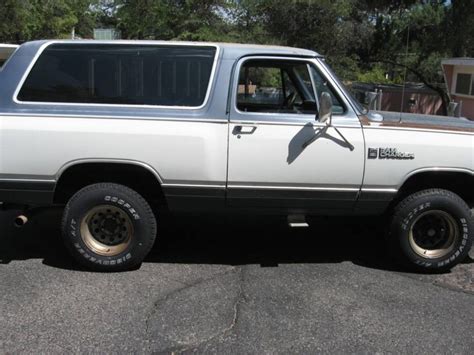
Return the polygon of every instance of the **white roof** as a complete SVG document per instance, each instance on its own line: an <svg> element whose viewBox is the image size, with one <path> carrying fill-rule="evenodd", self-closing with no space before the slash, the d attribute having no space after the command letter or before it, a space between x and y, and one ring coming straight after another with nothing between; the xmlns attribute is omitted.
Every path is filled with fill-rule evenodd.
<svg viewBox="0 0 474 355"><path fill-rule="evenodd" d="M6 44L0 44L0 60L4 60L8 58L18 47L18 45Z"/></svg>
<svg viewBox="0 0 474 355"><path fill-rule="evenodd" d="M474 58L464 57L462 58L454 58L446 59L442 60L442 64L445 65L453 65L470 66L474 66Z"/></svg>

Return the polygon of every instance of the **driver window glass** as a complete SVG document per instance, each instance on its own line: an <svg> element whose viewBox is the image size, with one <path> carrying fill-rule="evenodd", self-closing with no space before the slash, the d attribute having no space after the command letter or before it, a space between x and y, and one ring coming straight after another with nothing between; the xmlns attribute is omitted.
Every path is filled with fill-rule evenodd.
<svg viewBox="0 0 474 355"><path fill-rule="evenodd" d="M332 113L335 115L343 115L346 111L345 107L339 97L335 94L333 89L329 85L326 79L317 71L315 67L311 66L311 74L313 78L315 84L318 97L320 97L323 92L329 93L332 99Z"/></svg>
<svg viewBox="0 0 474 355"><path fill-rule="evenodd" d="M311 80L310 74L308 70L308 65L299 65L295 67L295 71L296 71L298 76L300 77L306 88L308 94L313 101L314 99L314 93L313 86Z"/></svg>
<svg viewBox="0 0 474 355"><path fill-rule="evenodd" d="M316 114L317 110L309 73L307 63L295 61L271 60L249 60L243 64L240 70L237 94L237 107L240 111L249 112L281 113L302 114Z"/></svg>
<svg viewBox="0 0 474 355"><path fill-rule="evenodd" d="M238 106L239 110L250 111L252 107L256 106L267 107L280 107L282 104L284 99L283 94L283 89L281 77L281 72L279 68L271 67L250 66L250 65L241 68L239 79L238 94Z"/></svg>
<svg viewBox="0 0 474 355"><path fill-rule="evenodd" d="M303 101L303 100L295 87L292 82L287 71L286 70L282 70L283 81L284 87L284 97L290 97L295 96L294 101L294 105L301 105Z"/></svg>

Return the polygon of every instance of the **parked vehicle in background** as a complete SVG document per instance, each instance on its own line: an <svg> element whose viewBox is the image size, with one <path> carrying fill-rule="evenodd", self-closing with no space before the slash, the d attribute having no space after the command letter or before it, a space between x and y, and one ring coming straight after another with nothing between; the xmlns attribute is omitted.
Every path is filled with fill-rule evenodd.
<svg viewBox="0 0 474 355"><path fill-rule="evenodd" d="M18 45L6 44L0 44L0 68L2 67L4 63L10 56L18 47Z"/></svg>
<svg viewBox="0 0 474 355"><path fill-rule="evenodd" d="M420 271L445 271L463 260L472 245L474 225L470 210L474 203L474 123L456 118L366 111L351 97L320 55L312 51L294 48L231 44L145 41L38 41L22 44L0 72L0 200L6 205L65 205L62 227L64 241L74 257L89 268L100 270L128 269L140 264L154 244L162 207L176 214L181 212L218 213L269 213L288 216L291 226L305 226L307 215L368 215L389 217L389 240L392 252L405 264ZM29 214L27 209L18 223L23 223Z"/></svg>

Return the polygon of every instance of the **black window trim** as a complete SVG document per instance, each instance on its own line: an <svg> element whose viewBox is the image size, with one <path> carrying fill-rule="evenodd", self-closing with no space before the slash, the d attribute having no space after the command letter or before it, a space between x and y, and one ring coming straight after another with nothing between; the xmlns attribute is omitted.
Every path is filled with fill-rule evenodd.
<svg viewBox="0 0 474 355"><path fill-rule="evenodd" d="M207 106L210 100L210 95L215 81L219 57L222 49L216 44L202 43L192 43L164 42L158 41L154 42L142 41L144 42L128 41L82 41L78 42L68 41L57 41L49 41L41 45L22 77L15 90L12 98L15 103L21 105L52 105L65 106L88 107L107 107L142 108L159 109L182 110L195 110L202 109ZM25 82L34 66L45 49L54 44L62 44L87 45L94 44L134 46L143 45L155 46L159 45L163 46L200 47L214 47L216 50L214 57L210 76L203 103L198 106L180 106L160 105L138 104L81 103L65 102L29 101L22 101L17 98Z"/></svg>

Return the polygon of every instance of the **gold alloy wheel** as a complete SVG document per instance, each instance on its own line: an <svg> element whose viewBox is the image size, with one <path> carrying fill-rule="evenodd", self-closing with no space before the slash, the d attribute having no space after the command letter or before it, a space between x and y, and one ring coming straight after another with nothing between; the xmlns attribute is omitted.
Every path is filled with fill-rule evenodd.
<svg viewBox="0 0 474 355"><path fill-rule="evenodd" d="M126 250L133 236L134 231L132 221L125 211L117 207L110 205L100 205L87 212L81 222L80 229L82 239L88 248L96 254L104 256L115 256Z"/></svg>
<svg viewBox="0 0 474 355"><path fill-rule="evenodd" d="M422 257L431 259L443 257L450 253L453 249L461 234L458 225L453 217L446 212L439 210L431 210L423 213L415 219L411 226L409 233L409 243L414 252Z"/></svg>

